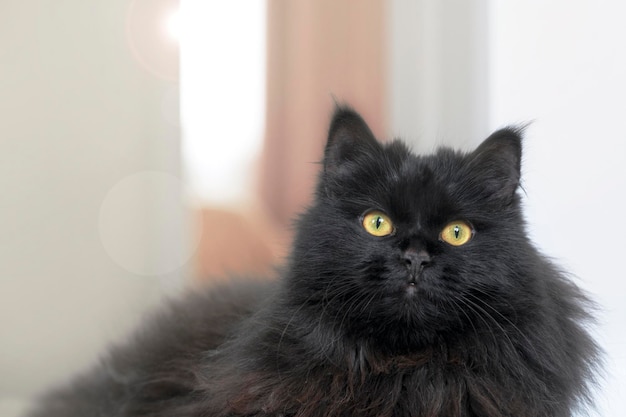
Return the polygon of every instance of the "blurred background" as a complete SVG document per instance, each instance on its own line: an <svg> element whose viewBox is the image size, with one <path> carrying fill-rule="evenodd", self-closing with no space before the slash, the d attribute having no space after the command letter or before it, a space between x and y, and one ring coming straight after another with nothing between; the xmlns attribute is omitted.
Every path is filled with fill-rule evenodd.
<svg viewBox="0 0 626 417"><path fill-rule="evenodd" d="M37 392L91 364L106 345L122 339L152 307L184 289L244 273L268 280L288 252L293 217L309 202L334 101L349 103L363 115L379 138L404 137L416 151L428 152L443 144L470 150L498 126L532 121L525 139L524 196L530 231L542 250L563 265L601 304L597 337L608 353L606 380L598 393L598 416L626 415L626 291L624 225L626 179L624 118L626 114L626 3L620 1L462 0L265 0L110 0L92 3L81 0L4 0L0 2L0 416L16 416Z"/></svg>

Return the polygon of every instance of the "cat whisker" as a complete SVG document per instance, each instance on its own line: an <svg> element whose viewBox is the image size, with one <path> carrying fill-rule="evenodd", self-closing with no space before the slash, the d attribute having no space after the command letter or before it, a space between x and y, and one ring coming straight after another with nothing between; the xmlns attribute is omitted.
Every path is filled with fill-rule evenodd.
<svg viewBox="0 0 626 417"><path fill-rule="evenodd" d="M368 310L368 309L371 303L374 299L375 298L381 294L381 292L379 291L374 291L372 296L368 302L364 307L364 309L369 311L368 312L368 321L371 320L372 312L372 310L370 309Z"/></svg>
<svg viewBox="0 0 626 417"><path fill-rule="evenodd" d="M478 332L471 318L465 311L457 302L457 301L462 302L464 302L457 297L456 295L455 297L450 299L450 300L457 308L467 319L475 333L478 338ZM457 318L462 325L462 321L459 313L457 311ZM463 303L464 304L467 306L467 304Z"/></svg>
<svg viewBox="0 0 626 417"><path fill-rule="evenodd" d="M493 341L497 346L498 340L490 324L487 319L491 319L493 321L492 317L477 305L461 295L461 296L456 299L460 302L466 307L482 321L491 336ZM477 336L480 334L476 331Z"/></svg>
<svg viewBox="0 0 626 417"><path fill-rule="evenodd" d="M486 322L485 317L495 324L502 334L506 339L512 349L515 350L515 345L504 327L487 311L475 302L463 296L469 294L465 293L462 293L462 298L467 306L471 308L478 316L482 318L493 337L497 346L498 340L495 336L495 334L491 326Z"/></svg>
<svg viewBox="0 0 626 417"><path fill-rule="evenodd" d="M473 285L473 290L487 297L493 297L494 293L493 289L489 288L485 283L475 282ZM504 303L515 316L515 320L517 320L517 313L516 309L512 306L510 302L505 299L500 299L498 300L500 303ZM480 300L484 302L484 300ZM492 308L494 307L489 306ZM499 297L502 298L504 297Z"/></svg>
<svg viewBox="0 0 626 417"><path fill-rule="evenodd" d="M329 305L333 304L337 300L342 298L354 291L354 286L350 282L340 281L339 284L335 281L330 281L327 286L322 299L322 310L317 322L316 328L323 329L325 325L324 325L323 320ZM344 303L346 304L352 302L351 305L357 302L360 294L354 292ZM346 316L350 311L343 309L344 315L340 323L339 327L342 327ZM331 343L336 343L341 338L341 334L337 334ZM337 322L339 316L339 312L333 317L329 317ZM332 288L332 297L329 298L329 294Z"/></svg>
<svg viewBox="0 0 626 417"><path fill-rule="evenodd" d="M342 328L346 319L353 311L354 306L362 299L361 294L355 293L351 298L346 301L346 303L350 302L350 305L344 311L339 327Z"/></svg>
<svg viewBox="0 0 626 417"><path fill-rule="evenodd" d="M277 346L276 351L277 355L276 359L277 361L280 353L282 343L285 335L289 327L296 316L307 303L315 294L311 294L293 313L288 321L282 330ZM281 378L280 368L277 363L276 366L278 376Z"/></svg>
<svg viewBox="0 0 626 417"><path fill-rule="evenodd" d="M535 348L534 344L522 330L513 322L499 311L490 305L490 304L476 296L470 293L465 294L474 298L473 299L480 303L494 312L505 321L526 341L528 346L534 350L536 355L539 355Z"/></svg>

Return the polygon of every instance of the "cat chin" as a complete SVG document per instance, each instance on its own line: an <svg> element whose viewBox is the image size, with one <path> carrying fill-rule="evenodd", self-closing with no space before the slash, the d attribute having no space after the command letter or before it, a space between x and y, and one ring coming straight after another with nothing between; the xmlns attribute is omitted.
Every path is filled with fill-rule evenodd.
<svg viewBox="0 0 626 417"><path fill-rule="evenodd" d="M394 295L401 301L406 301L412 304L421 302L430 303L437 303L438 298L445 297L445 294L440 294L441 288L435 283L442 278L434 271L430 270L424 270L419 275L415 276L409 273L405 274L401 274L393 279L394 284L389 284Z"/></svg>
<svg viewBox="0 0 626 417"><path fill-rule="evenodd" d="M431 341L434 337L433 330L449 332L458 330L463 327L461 316L454 314L450 314L450 308L446 307L447 303L443 297L432 293L418 285L411 285L407 284L385 300L385 306L377 311L368 313L367 316L370 320L385 323L393 323L393 325L383 326L377 326L378 337L382 340L394 339L397 335L391 337L389 333L397 333L397 328L408 334L403 339L414 348L421 347L421 341L424 337ZM356 320L361 331L370 326L363 322Z"/></svg>
<svg viewBox="0 0 626 417"><path fill-rule="evenodd" d="M417 295L418 292L417 283L411 281L406 284L405 285L405 289L404 294L406 298L410 299L414 299Z"/></svg>
<svg viewBox="0 0 626 417"><path fill-rule="evenodd" d="M418 281L408 281L401 283L397 291L397 296L400 302L404 302L408 308L416 308L416 305L423 303L427 303L431 302L432 295L424 285L424 284Z"/></svg>

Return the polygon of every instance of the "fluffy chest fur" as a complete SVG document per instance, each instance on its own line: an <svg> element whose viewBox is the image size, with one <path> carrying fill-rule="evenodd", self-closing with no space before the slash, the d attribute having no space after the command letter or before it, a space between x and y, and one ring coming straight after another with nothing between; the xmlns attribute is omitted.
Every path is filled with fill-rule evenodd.
<svg viewBox="0 0 626 417"><path fill-rule="evenodd" d="M489 359L482 363L477 359L481 354L465 352L461 355L457 353L431 350L418 354L387 359L366 357L364 352L359 350L347 359L350 363L312 367L310 358L305 362L309 369L296 364L280 372L268 374L244 374L237 377L238 395L232 398L223 410L215 410L217 415L327 416L482 416L555 415L555 408L562 407L565 399L552 396L541 376L521 364L525 359L520 355L515 363L501 364L494 368L494 363L504 357L510 361L512 352L492 351ZM523 379L529 387L519 384Z"/></svg>

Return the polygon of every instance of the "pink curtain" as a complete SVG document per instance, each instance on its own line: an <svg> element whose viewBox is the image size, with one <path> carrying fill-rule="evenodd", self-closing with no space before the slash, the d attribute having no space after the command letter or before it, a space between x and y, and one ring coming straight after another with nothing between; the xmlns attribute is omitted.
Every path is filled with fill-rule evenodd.
<svg viewBox="0 0 626 417"><path fill-rule="evenodd" d="M216 277L231 273L250 274L271 273L273 264L279 263L287 252L290 240L291 221L310 201L325 143L328 124L336 102L351 105L364 116L377 136L382 136L387 125L386 100L387 95L386 2L381 0L268 0L267 105L265 141L258 178L259 209L235 214L206 208L203 212L205 231L198 253L197 270L200 277Z"/></svg>

